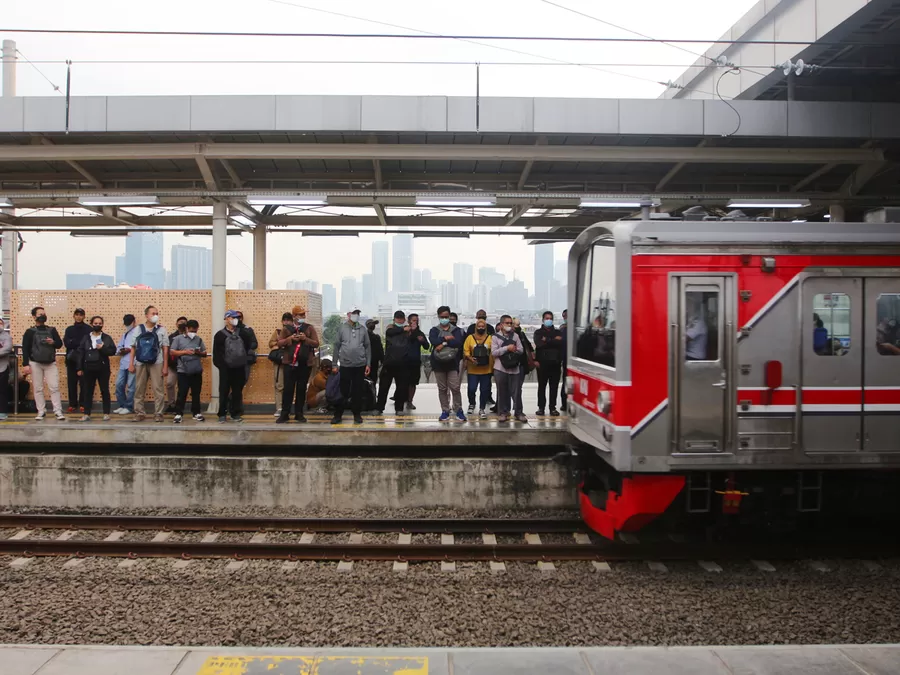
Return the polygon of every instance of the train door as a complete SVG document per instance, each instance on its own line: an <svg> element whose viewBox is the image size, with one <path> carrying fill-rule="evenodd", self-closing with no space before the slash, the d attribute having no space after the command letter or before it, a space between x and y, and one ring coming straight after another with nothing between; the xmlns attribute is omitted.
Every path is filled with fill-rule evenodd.
<svg viewBox="0 0 900 675"><path fill-rule="evenodd" d="M735 406L735 381L732 364L736 337L734 318L734 276L712 276L672 275L671 280L670 305L671 349L670 393L673 413L673 451L679 453L712 453L730 450L733 445Z"/></svg>
<svg viewBox="0 0 900 675"><path fill-rule="evenodd" d="M862 347L864 363L863 386L863 450L871 452L900 452L900 373L900 278L870 277L864 281L865 309Z"/></svg>
<svg viewBox="0 0 900 675"><path fill-rule="evenodd" d="M863 279L835 276L831 277L809 277L803 282L802 351L802 389L800 393L801 439L805 452L857 452L861 447L862 409L862 369L864 346L862 338L863 296Z"/></svg>

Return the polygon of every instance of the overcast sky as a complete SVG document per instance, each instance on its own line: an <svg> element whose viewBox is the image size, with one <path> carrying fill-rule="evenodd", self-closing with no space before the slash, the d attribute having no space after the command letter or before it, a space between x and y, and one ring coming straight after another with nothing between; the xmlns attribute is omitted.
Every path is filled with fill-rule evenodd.
<svg viewBox="0 0 900 675"><path fill-rule="evenodd" d="M494 42L503 49L530 52L533 56L460 41L192 37L88 36L17 34L0 30L0 37L16 39L18 48L31 62L73 60L72 95L196 94L317 94L474 95L475 88L473 66L303 65L91 64L86 61L165 60L423 60L540 62L547 59L610 64L661 64L648 67L481 66L481 95L488 96L655 98L664 90L657 82L676 78L697 57L663 44L528 42ZM20 28L108 29L293 32L412 32L407 30L319 12L316 8L434 33L453 34L634 37L626 33L537 0L457 0L450 4L424 1L296 0L156 0L152 3L116 0L33 0L13 2L3 2L2 26ZM657 38L717 39L757 0L553 0L560 4ZM268 274L272 288L283 288L287 280L312 278L339 286L341 277L369 273L372 236L306 239L270 234ZM124 239L75 239L66 235L25 233L26 245L21 255L19 283L22 288L64 288L66 272L114 273L114 256L124 252ZM518 239L478 237L471 240L418 239L415 243L415 267L430 267L435 278L452 278L452 262L465 260L477 267L494 266L511 278L514 274L532 288L533 249ZM62 63L36 63L43 75L24 62L18 67L18 96L56 95L47 79L63 88L66 68ZM228 238L228 287L251 277L252 240L249 235ZM167 234L165 267L169 267L169 247L174 243L203 244L203 239ZM556 257L563 258L566 246L556 244ZM687 45L688 50L702 51L707 45Z"/></svg>

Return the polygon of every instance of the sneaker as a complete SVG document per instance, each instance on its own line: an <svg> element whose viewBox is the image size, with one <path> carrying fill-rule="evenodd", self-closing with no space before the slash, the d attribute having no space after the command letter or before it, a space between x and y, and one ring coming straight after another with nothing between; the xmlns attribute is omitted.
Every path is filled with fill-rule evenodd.
<svg viewBox="0 0 900 675"><path fill-rule="evenodd" d="M78 412L75 407L71 406L69 406L66 411L66 413L71 414L77 412Z"/></svg>
<svg viewBox="0 0 900 675"><path fill-rule="evenodd" d="M237 417L232 417L231 420L232 422L241 423L243 422L243 418L240 416L235 416Z"/></svg>
<svg viewBox="0 0 900 675"><path fill-rule="evenodd" d="M80 419L81 422L89 422L92 420L91 419L90 415L83 415Z"/></svg>
<svg viewBox="0 0 900 675"><path fill-rule="evenodd" d="M171 404L166 407L164 413L169 414L175 413L175 404Z"/></svg>
<svg viewBox="0 0 900 675"><path fill-rule="evenodd" d="M334 425L341 424L342 420L342 416L338 414L334 415L331 421L331 424Z"/></svg>
<svg viewBox="0 0 900 675"><path fill-rule="evenodd" d="M102 421L109 421L111 420L111 416L109 414L105 414L102 419L104 420Z"/></svg>
<svg viewBox="0 0 900 675"><path fill-rule="evenodd" d="M8 415L4 413L0 413L0 422L6 421L8 419Z"/></svg>
<svg viewBox="0 0 900 675"><path fill-rule="evenodd" d="M113 414L123 414L122 411L125 410L125 409L121 407L116 409L113 411Z"/></svg>
<svg viewBox="0 0 900 675"><path fill-rule="evenodd" d="M223 417L218 417L218 420L217 420L219 424L224 424L226 421L226 417L222 416Z"/></svg>
<svg viewBox="0 0 900 675"><path fill-rule="evenodd" d="M441 422L446 422L450 419L450 415L449 411L444 411L440 416L438 421Z"/></svg>
<svg viewBox="0 0 900 675"><path fill-rule="evenodd" d="M361 415L354 415L353 422L355 424L362 424L365 422L364 421Z"/></svg>
<svg viewBox="0 0 900 675"><path fill-rule="evenodd" d="M35 420L41 421L45 419L46 413L44 412L38 412L35 418Z"/></svg>
<svg viewBox="0 0 900 675"><path fill-rule="evenodd" d="M182 422L183 416L180 414L176 414L173 420L174 424L179 424Z"/></svg>
<svg viewBox="0 0 900 675"><path fill-rule="evenodd" d="M123 407L115 411L117 414L124 415L133 414L133 411Z"/></svg>
<svg viewBox="0 0 900 675"><path fill-rule="evenodd" d="M274 415L273 416L277 418L281 416L282 411L281 409L277 409L274 413Z"/></svg>
<svg viewBox="0 0 900 675"><path fill-rule="evenodd" d="M510 417L506 414L500 414L497 421L503 423L508 422L509 418Z"/></svg>
<svg viewBox="0 0 900 675"><path fill-rule="evenodd" d="M164 419L163 415L159 414L160 415L154 415L154 422L159 423L164 421Z"/></svg>
<svg viewBox="0 0 900 675"><path fill-rule="evenodd" d="M294 419L299 423L307 423L307 418L302 414L297 414L299 415L295 415Z"/></svg>
<svg viewBox="0 0 900 675"><path fill-rule="evenodd" d="M467 414L471 415L473 414L475 410L475 406L474 404L470 404L468 407Z"/></svg>
<svg viewBox="0 0 900 675"><path fill-rule="evenodd" d="M289 417L281 415L275 420L276 425L277 424L284 424L289 422Z"/></svg>
<svg viewBox="0 0 900 675"><path fill-rule="evenodd" d="M193 419L198 422L205 422L205 417L201 414L197 414L193 416Z"/></svg>
<svg viewBox="0 0 900 675"><path fill-rule="evenodd" d="M526 423L528 422L528 418L523 414L519 414L515 415L515 420L522 423Z"/></svg>
<svg viewBox="0 0 900 675"><path fill-rule="evenodd" d="M321 407L317 409L313 412L316 414L324 415L328 413L328 409L325 407Z"/></svg>
<svg viewBox="0 0 900 675"><path fill-rule="evenodd" d="M67 419L65 415L61 412L59 412L55 414L57 420L60 421L66 421Z"/></svg>
<svg viewBox="0 0 900 675"><path fill-rule="evenodd" d="M456 414L456 418L461 422L467 422L467 419L464 413L463 413L462 409L458 409Z"/></svg>
<svg viewBox="0 0 900 675"><path fill-rule="evenodd" d="M133 417L133 422L143 422L145 418L145 414L135 414L134 419Z"/></svg>
<svg viewBox="0 0 900 675"><path fill-rule="evenodd" d="M550 412L550 416L552 417L556 417L560 416L560 412L556 409L555 408L551 408Z"/></svg>
<svg viewBox="0 0 900 675"><path fill-rule="evenodd" d="M492 413L496 413L497 411L497 405L495 404L490 407L490 412Z"/></svg>
<svg viewBox="0 0 900 675"><path fill-rule="evenodd" d="M545 411L542 409L538 409L535 414L537 416L545 416Z"/></svg>
<svg viewBox="0 0 900 675"><path fill-rule="evenodd" d="M485 410L483 408L479 410L479 415L480 419L485 420L488 416Z"/></svg>
<svg viewBox="0 0 900 675"><path fill-rule="evenodd" d="M416 406L411 403L408 403L407 405L410 410L414 411L417 409Z"/></svg>

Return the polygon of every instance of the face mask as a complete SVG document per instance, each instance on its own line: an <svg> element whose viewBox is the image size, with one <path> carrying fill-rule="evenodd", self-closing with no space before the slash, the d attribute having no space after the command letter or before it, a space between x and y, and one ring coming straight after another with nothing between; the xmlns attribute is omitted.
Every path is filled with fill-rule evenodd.
<svg viewBox="0 0 900 675"><path fill-rule="evenodd" d="M395 324L398 328L402 328L405 326L405 322L395 322Z"/></svg>
<svg viewBox="0 0 900 675"><path fill-rule="evenodd" d="M482 328L477 328L476 331L480 335L485 333L486 331L486 329Z"/></svg>
<svg viewBox="0 0 900 675"><path fill-rule="evenodd" d="M544 326L548 328L552 328L553 326L553 321L551 320L544 320L543 323Z"/></svg>
<svg viewBox="0 0 900 675"><path fill-rule="evenodd" d="M440 325L445 326L449 325L451 319L447 318L440 318L439 321Z"/></svg>
<svg viewBox="0 0 900 675"><path fill-rule="evenodd" d="M521 327L515 327L514 329L516 333L520 333L521 331Z"/></svg>
<svg viewBox="0 0 900 675"><path fill-rule="evenodd" d="M355 324L358 323L360 315L356 314L351 314L350 318L351 322Z"/></svg>
<svg viewBox="0 0 900 675"><path fill-rule="evenodd" d="M230 319L230 325L234 327L237 327L239 323L239 321L237 318L234 318Z"/></svg>
<svg viewBox="0 0 900 675"><path fill-rule="evenodd" d="M297 316L299 317L294 317L294 320L297 325L302 325L305 323L306 319L305 317L301 317Z"/></svg>
<svg viewBox="0 0 900 675"><path fill-rule="evenodd" d="M38 323L42 324L46 322L47 318L45 315L38 315L36 318L37 323Z"/></svg>
<svg viewBox="0 0 900 675"><path fill-rule="evenodd" d="M510 325L506 325L505 327L504 325L504 331L508 333L511 332L513 332L514 328L514 327Z"/></svg>
<svg viewBox="0 0 900 675"><path fill-rule="evenodd" d="M288 329L289 329L293 327L293 323L283 323L283 328Z"/></svg>
<svg viewBox="0 0 900 675"><path fill-rule="evenodd" d="M103 327L100 325L93 325L92 328L94 333L101 333Z"/></svg>
<svg viewBox="0 0 900 675"><path fill-rule="evenodd" d="M154 315L149 318L150 323L156 325L159 321L159 317L158 315Z"/></svg>
<svg viewBox="0 0 900 675"><path fill-rule="evenodd" d="M190 339L194 339L197 335L197 333L193 332L189 332L188 331L187 336Z"/></svg>

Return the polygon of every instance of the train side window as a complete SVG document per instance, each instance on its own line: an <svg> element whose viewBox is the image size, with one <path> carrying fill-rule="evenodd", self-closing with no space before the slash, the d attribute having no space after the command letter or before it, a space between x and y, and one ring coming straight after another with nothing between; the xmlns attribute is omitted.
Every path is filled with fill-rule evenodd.
<svg viewBox="0 0 900 675"><path fill-rule="evenodd" d="M886 356L895 356L900 355L900 294L882 294L877 297L876 306L876 347L879 354Z"/></svg>
<svg viewBox="0 0 900 675"><path fill-rule="evenodd" d="M851 347L850 323L851 311L851 304L850 297L843 293L823 293L814 295L813 302L813 330L812 341L813 351L820 356L840 356L848 353Z"/></svg>
<svg viewBox="0 0 900 675"><path fill-rule="evenodd" d="M685 291L685 361L717 361L719 349L718 339L719 331L719 293L715 291Z"/></svg>
<svg viewBox="0 0 900 675"><path fill-rule="evenodd" d="M581 259L579 279L576 356L611 368L615 367L616 300L615 295L615 248L608 243L593 245L591 251L585 253Z"/></svg>

